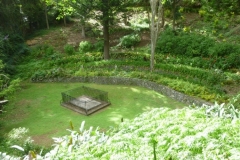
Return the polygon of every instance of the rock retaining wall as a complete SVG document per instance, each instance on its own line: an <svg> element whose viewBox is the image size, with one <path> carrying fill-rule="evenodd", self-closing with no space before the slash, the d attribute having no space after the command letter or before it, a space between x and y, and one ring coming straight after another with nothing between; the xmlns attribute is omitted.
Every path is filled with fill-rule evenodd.
<svg viewBox="0 0 240 160"><path fill-rule="evenodd" d="M37 82L74 82L93 83L103 84L122 85L133 85L142 87L153 90L157 92L167 96L176 100L190 105L194 103L195 104L199 106L201 106L204 104L208 105L212 105L212 103L208 102L198 98L189 96L182 93L174 90L166 86L158 84L157 83L146 80L134 78L114 77L73 77L71 78L57 78L38 81L34 81Z"/></svg>

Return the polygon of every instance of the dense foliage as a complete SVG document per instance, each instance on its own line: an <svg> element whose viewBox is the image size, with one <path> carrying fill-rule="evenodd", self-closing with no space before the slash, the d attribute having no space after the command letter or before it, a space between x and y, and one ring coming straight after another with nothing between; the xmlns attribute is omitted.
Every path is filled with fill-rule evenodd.
<svg viewBox="0 0 240 160"><path fill-rule="evenodd" d="M240 63L240 51L238 31L239 17L239 2L235 0L205 0L185 1L175 4L179 0L164 0L165 7L163 19L167 17L176 20L177 30L174 24L168 23L170 27L165 27L157 42L157 54L155 58L155 68L154 72L149 72L149 47L142 50L134 50L134 46L139 43L141 32L134 32L143 29L148 30L148 20L140 19L138 24L131 24L134 33L119 38L119 46L123 48L130 48L134 51L124 50L111 52L111 60L107 61L103 60L104 43L102 33L97 34L100 40L94 44L88 41L80 42L77 49L70 45L64 45L64 53L61 53L48 44L35 46L28 53L28 48L24 43L24 38L30 33L45 26L45 16L49 16L47 20L53 25L57 16L65 19L70 16L80 18L83 29L85 24L84 20L92 18L101 22L105 28L104 34L110 31L108 27L120 19L126 19L136 9L124 9L120 7L123 1L112 0L109 7L107 1L94 1L97 7L93 8L92 4L84 0L75 1L74 6L87 5L88 11L79 9L74 16L71 15L73 10L65 0L35 0L31 1L3 0L0 4L1 23L0 44L1 67L0 87L0 98L6 98L18 88L20 82L19 77L36 81L48 79L56 81L60 78L78 76L86 77L97 76L118 76L144 79L168 86L183 93L210 101L231 102L227 104L190 108L174 110L159 108L143 114L129 122L123 122L120 127L109 131L105 134L93 129L84 130L84 122L78 131L70 130L70 135L58 138L54 138L56 147L46 154L35 151L28 138L24 137L20 143L13 135L20 130L9 133L9 139L6 143L6 147L17 144L13 147L24 151L22 155L29 155L34 158L43 159L137 159L143 158L152 159L240 159L239 118L240 101L240 94L231 99L226 94L225 85L240 85L239 71ZM199 22L192 26L184 21L183 11L197 11L205 25ZM11 159L11 157L0 151L0 159ZM103 13L100 17L95 15L94 10ZM123 15L119 17L115 15L120 9ZM90 26L95 30L99 32L98 26ZM10 81L11 76L16 76L16 80ZM145 5L143 11L148 10L148 5ZM111 33L118 32L112 28ZM195 31L192 27L199 27ZM105 6L98 2L104 2ZM67 11L71 9L71 13Z"/></svg>
<svg viewBox="0 0 240 160"><path fill-rule="evenodd" d="M179 55L192 58L199 57L197 60L197 64L193 62L193 66L208 69L218 69L225 70L233 68L239 68L240 64L240 47L239 45L226 42L217 42L213 39L203 35L195 33L190 33L182 31L172 31L170 28L162 32L157 43L157 49L156 47L157 52L166 54L170 54L179 56ZM207 59L208 63L204 63Z"/></svg>
<svg viewBox="0 0 240 160"><path fill-rule="evenodd" d="M127 35L121 38L120 39L120 43L118 45L124 48L128 48L133 47L138 43L142 40L141 39L139 35L137 34L129 34L131 35Z"/></svg>
<svg viewBox="0 0 240 160"><path fill-rule="evenodd" d="M171 110L166 108L157 108L143 114L131 121L123 122L119 127L109 131L105 134L100 132L98 128L95 130L91 127L90 129L84 130L84 121L78 131L70 130L70 134L63 137L53 138L55 142L55 146L51 151L44 155L38 154L32 151L24 158L29 159L29 156L39 159L143 159L141 158L151 159L154 157L158 159L226 159L237 160L240 156L240 151L239 144L240 140L238 135L240 122L239 120L240 112L232 107L228 108L229 105L220 105L216 104L212 106L204 106L197 108L193 106L180 109ZM7 155L3 153L0 153L1 159L6 159ZM12 146L17 149L24 150L19 146Z"/></svg>
<svg viewBox="0 0 240 160"><path fill-rule="evenodd" d="M50 80L55 82L58 78L67 77L80 76L84 77L101 76L115 76L137 78L144 79L166 85L176 90L192 96L196 96L211 101L225 102L228 97L225 97L225 92L222 86L229 84L238 84L240 80L239 76L234 73L228 73L216 68L208 68L207 66L212 65L211 60L199 57L188 57L180 55L164 54L158 54L155 58L156 63L154 72L150 73L148 68L149 64L149 55L147 50L132 52L116 52L111 55L112 59L111 61L103 61L101 52L92 51L96 48L89 42L83 42L81 47L88 50L87 54L75 50L70 45L66 45L65 48L66 55L59 53L50 46L46 45L33 48L30 54L24 63L18 67L18 75L24 79L28 79L30 78L34 81ZM27 73L23 72L28 69Z"/></svg>
<svg viewBox="0 0 240 160"><path fill-rule="evenodd" d="M5 72L9 74L13 74L15 73L16 65L20 63L24 58L24 56L26 56L28 52L28 48L25 43L23 38L18 34L8 34L0 32L0 55L1 59L5 65L4 69L4 73Z"/></svg>
<svg viewBox="0 0 240 160"><path fill-rule="evenodd" d="M21 79L17 78L14 80L11 79L11 75L16 72L15 71L16 66L20 61L20 57L24 55L27 51L27 48L20 36L14 35L4 35L0 32L0 81L0 100L4 100L5 98L9 98L19 87L20 80ZM3 110L2 106L1 104L0 109L1 110Z"/></svg>

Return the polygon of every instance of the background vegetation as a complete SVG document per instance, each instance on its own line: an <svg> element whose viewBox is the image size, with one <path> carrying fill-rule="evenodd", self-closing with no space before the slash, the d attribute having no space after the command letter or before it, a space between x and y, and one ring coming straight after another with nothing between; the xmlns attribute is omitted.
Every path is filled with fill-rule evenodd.
<svg viewBox="0 0 240 160"><path fill-rule="evenodd" d="M228 142L239 142L236 135L239 116L238 112L240 101L239 91L240 81L240 67L239 24L240 20L239 13L239 1L219 0L210 1L204 0L167 0L161 1L164 9L162 13L162 29L157 41L154 70L150 73L150 39L146 39L146 35L150 35L149 28L149 13L150 7L148 1L120 1L116 0L100 1L76 0L71 3L67 0L36 0L32 1L2 0L0 4L1 23L0 28L0 46L1 70L0 83L1 87L0 96L1 100L15 101L11 97L21 84L21 80L39 82L46 79L54 81L62 77L69 77L80 76L84 77L99 76L116 76L146 79L167 86L191 96L198 97L217 104L206 107L206 110L196 109L187 109L170 111L166 110L154 110L143 114L146 118L139 118L142 123L136 120L129 124L124 123L125 127L117 127L108 133L109 139L100 131L84 130L80 126L80 135L89 137L89 143L82 145L81 141L72 141L79 134L71 129L71 138L65 137L56 140L57 146L62 149L63 155L54 154L54 149L45 157L57 156L61 158L82 155L79 150L73 150L75 146L81 145L83 151L93 144L103 145L103 151L93 147L90 155L83 155L97 158L102 157L112 159L119 157L136 156L152 157L179 158L177 153L182 153L187 158L191 157L213 159L239 159L239 144L229 144ZM21 128L14 131L24 141L20 142L10 135L9 139L11 143L6 143L7 135L1 139L3 149L15 143L24 147L25 151L22 155L27 154L30 149L33 156L41 150L37 147L29 145L33 143L24 135L28 129ZM157 124L148 123L154 115L161 115L157 118L168 118L175 114L176 122L181 121L183 126L170 122L175 127L172 131L168 126L160 129ZM0 108L4 112L1 116L0 127L4 127L1 122L12 113L10 104ZM162 144L162 132L167 130L167 135L171 135L174 142L167 141ZM71 33L82 36L81 41L68 42ZM119 144L117 139L121 137L131 137L132 141ZM202 127L197 133L190 130L191 126L198 124ZM136 142L147 144L145 153ZM191 115L188 122L182 119L182 115ZM205 113L209 117L216 115L223 118L206 118ZM217 143L216 139L221 139L223 146ZM131 128L139 128L135 134ZM144 140L140 142L139 138L148 139L148 143ZM208 147L211 153L203 149ZM149 130L155 125L156 130ZM140 149L144 155L137 153ZM123 151L115 150L120 147ZM182 137L175 136L181 133ZM58 144L61 139L64 143ZM186 134L180 130L188 131ZM91 136L99 142L92 140ZM212 129L206 124L211 124ZM19 109L19 105L13 105ZM74 152L66 152L70 149ZM143 128L149 126L148 130Z"/></svg>

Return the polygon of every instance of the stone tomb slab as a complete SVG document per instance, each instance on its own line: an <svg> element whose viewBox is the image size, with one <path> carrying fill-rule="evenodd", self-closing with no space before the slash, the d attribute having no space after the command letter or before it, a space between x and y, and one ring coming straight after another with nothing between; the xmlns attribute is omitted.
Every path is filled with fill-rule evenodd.
<svg viewBox="0 0 240 160"><path fill-rule="evenodd" d="M89 110L96 107L97 106L98 106L102 103L98 101L86 96L81 96L77 98L70 101L70 103L76 106L84 109Z"/></svg>

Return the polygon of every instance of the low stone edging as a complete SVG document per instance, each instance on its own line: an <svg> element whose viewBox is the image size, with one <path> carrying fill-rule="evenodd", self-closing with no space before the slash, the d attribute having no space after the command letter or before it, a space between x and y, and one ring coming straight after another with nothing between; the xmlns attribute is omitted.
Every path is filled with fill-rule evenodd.
<svg viewBox="0 0 240 160"><path fill-rule="evenodd" d="M40 81L33 81L36 82L74 82L93 83L102 84L121 85L133 85L146 88L152 90L153 90L164 95L176 100L190 105L195 104L198 106L202 106L203 104L208 105L212 105L212 103L206 101L201 99L186 95L180 92L174 90L166 86L153 82L146 80L134 78L116 77L102 77L98 76L100 77L80 77L64 78L60 78L44 79Z"/></svg>

